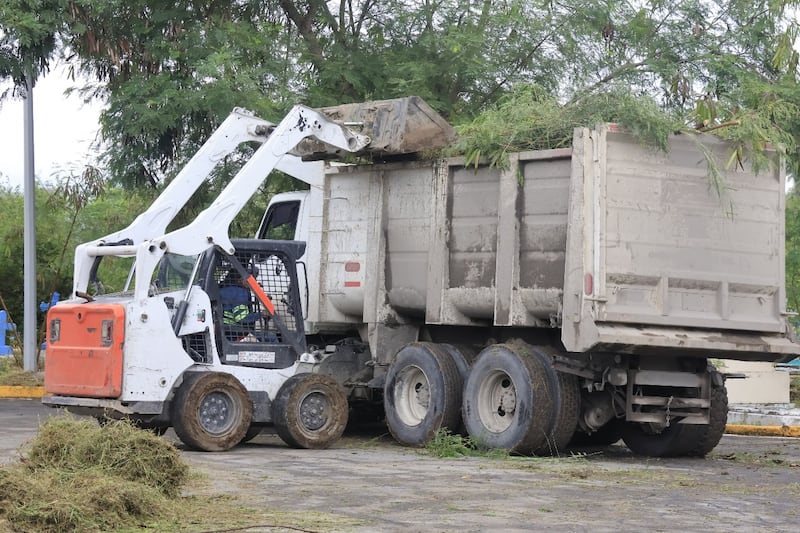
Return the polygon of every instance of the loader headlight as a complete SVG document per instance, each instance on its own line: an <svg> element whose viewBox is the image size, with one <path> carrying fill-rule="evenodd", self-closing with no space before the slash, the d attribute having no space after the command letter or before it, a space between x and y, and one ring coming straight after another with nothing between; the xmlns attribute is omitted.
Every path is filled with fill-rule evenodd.
<svg viewBox="0 0 800 533"><path fill-rule="evenodd" d="M52 344L60 339L60 319L52 319L49 324L49 342Z"/></svg>
<svg viewBox="0 0 800 533"><path fill-rule="evenodd" d="M113 326L113 320L103 320L101 324L101 339L104 346L112 346Z"/></svg>

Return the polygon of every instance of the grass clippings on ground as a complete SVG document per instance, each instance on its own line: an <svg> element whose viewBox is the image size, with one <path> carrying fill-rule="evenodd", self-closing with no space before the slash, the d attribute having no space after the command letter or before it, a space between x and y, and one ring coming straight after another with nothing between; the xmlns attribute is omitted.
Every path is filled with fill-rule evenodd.
<svg viewBox="0 0 800 533"><path fill-rule="evenodd" d="M93 420L80 420L70 417L49 418L41 427L38 436L28 444L18 463L0 469L0 518L14 531L32 532L71 531L111 531L127 526L139 525L169 512L173 499L179 494L188 476L188 469L174 445L124 421L110 423L101 428Z"/></svg>
<svg viewBox="0 0 800 533"><path fill-rule="evenodd" d="M125 421L109 421L101 427L93 420L65 416L49 418L40 428L38 436L25 446L17 463L0 467L0 532L125 532L148 531L172 532L195 531L222 531L234 529L271 528L307 531L345 531L361 525L363 521L326 513L306 512L301 513L249 507L236 497L213 494L214 481L189 469L172 443Z"/></svg>

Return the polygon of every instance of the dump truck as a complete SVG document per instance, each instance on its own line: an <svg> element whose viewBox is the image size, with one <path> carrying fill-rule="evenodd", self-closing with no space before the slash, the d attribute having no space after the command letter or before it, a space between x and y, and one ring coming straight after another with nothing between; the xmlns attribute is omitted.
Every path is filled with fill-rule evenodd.
<svg viewBox="0 0 800 533"><path fill-rule="evenodd" d="M727 415L725 373L711 364L718 359L777 361L800 353L786 319L784 275L784 173L780 164L756 174L746 162L727 169L732 147L713 135L674 134L667 152L645 148L630 134L612 124L575 130L572 148L512 153L505 169L481 162L468 166L464 158L425 158L418 153L454 139L453 130L418 97L316 110L299 107L277 126L247 115L248 135L223 135L228 149L245 140L264 143L210 207L186 227L164 234L165 227L219 158L213 137L149 210L127 229L77 248L73 298L50 309L44 403L98 416L127 417L154 429L173 427L182 441L196 450L226 450L271 425L291 447L328 447L341 435L349 415L379 411L397 442L420 447L441 431L462 432L482 445L527 454L558 454L572 442L608 443L621 438L635 453L652 456L704 456L720 441ZM308 189L273 196L254 239L228 239L226 228L273 167L308 183ZM101 256L135 256L131 277L133 288L116 295L88 295ZM372 162L336 162L343 153L368 154ZM249 292L234 308L225 295L242 287Z"/></svg>

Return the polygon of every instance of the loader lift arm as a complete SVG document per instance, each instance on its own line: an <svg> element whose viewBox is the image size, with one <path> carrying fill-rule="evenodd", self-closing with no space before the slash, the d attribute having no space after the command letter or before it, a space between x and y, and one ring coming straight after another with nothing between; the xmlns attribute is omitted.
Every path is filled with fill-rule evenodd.
<svg viewBox="0 0 800 533"><path fill-rule="evenodd" d="M305 138L314 138L338 149L357 153L369 144L370 138L353 132L348 128L305 106L296 105L271 132L266 140L223 190L212 204L198 215L193 222L172 232L128 248L125 252L129 255L136 255L135 289L137 298L146 298L151 277L161 257L167 252L183 255L197 255L211 246L217 246L227 254L233 253L234 249L228 233L231 222L249 200L272 170L287 168L293 176L305 165L295 156L288 154ZM95 246L93 252L101 254L105 251Z"/></svg>
<svg viewBox="0 0 800 533"><path fill-rule="evenodd" d="M202 184L204 184L217 164L244 142L265 143L276 125L257 117L248 111L240 108L235 108L150 206L127 227L92 241L80 245L75 249L73 295L85 294L89 283L95 276L99 260L104 255L114 255L133 256L138 244L163 235L168 225ZM316 175L321 173L321 162L304 162L294 155L285 155L273 167L296 178L313 184ZM113 247L130 246L129 250L122 249L98 251L101 246Z"/></svg>

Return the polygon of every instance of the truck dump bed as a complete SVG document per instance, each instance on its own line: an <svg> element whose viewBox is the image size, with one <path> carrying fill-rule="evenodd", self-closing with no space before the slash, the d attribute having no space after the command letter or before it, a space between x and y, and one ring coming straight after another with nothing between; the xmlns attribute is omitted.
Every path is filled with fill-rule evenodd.
<svg viewBox="0 0 800 533"><path fill-rule="evenodd" d="M669 349L728 358L773 360L800 351L788 338L784 291L784 173L778 169L756 175L750 169L725 169L731 148L714 136L674 136L669 154L647 149L613 126L576 130L573 149L512 153L510 169L466 168L461 157L442 161L332 167L317 201L321 215L310 228L309 241L318 240L319 259L322 269L319 291L312 287L310 309L320 309L309 321L377 323L423 321L427 324L559 328L567 351L605 350L642 353ZM700 140L717 159L723 178L721 193L713 186Z"/></svg>

